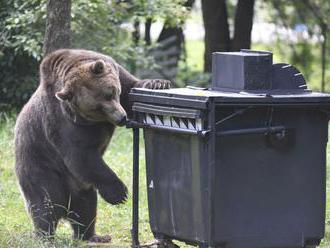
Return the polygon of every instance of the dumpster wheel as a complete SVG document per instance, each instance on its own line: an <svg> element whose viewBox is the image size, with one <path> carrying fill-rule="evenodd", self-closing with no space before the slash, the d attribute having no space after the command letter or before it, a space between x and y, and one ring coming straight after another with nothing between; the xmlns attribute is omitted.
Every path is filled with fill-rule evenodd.
<svg viewBox="0 0 330 248"><path fill-rule="evenodd" d="M305 245L304 248L317 248L321 242L321 240L317 240L318 239L314 240L307 240Z"/></svg>

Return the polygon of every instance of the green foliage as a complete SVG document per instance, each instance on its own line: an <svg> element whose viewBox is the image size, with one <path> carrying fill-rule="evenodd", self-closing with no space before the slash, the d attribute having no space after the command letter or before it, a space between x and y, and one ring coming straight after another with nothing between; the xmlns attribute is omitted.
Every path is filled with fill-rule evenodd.
<svg viewBox="0 0 330 248"><path fill-rule="evenodd" d="M267 8L268 18L266 21L290 28L294 29L297 24L305 24L308 30L309 34L313 34L320 35L320 29L316 28L316 26L322 23L330 23L330 2L327 0L293 0L289 1L283 0L266 0L260 3L262 8Z"/></svg>
<svg viewBox="0 0 330 248"><path fill-rule="evenodd" d="M179 64L178 69L178 73L176 78L176 82L175 82L178 87L184 87L187 85L199 87L203 87L207 88L210 87L211 77L210 73L205 73L200 70L198 70L196 66L191 67L186 61L180 61Z"/></svg>
<svg viewBox="0 0 330 248"><path fill-rule="evenodd" d="M153 1L147 0L138 0L136 1L132 1L131 4L128 4L129 8L134 11L136 17L141 18L141 20L146 20L144 19L150 18L154 20L160 19L164 21L169 25L174 26L180 26L187 16L188 14L187 8L183 6L186 0L151 0Z"/></svg>
<svg viewBox="0 0 330 248"><path fill-rule="evenodd" d="M117 49L114 48L124 42L127 46L132 46L130 37L131 33L127 25L138 19L143 22L146 18L161 19L171 19L170 25L175 25L180 24L186 17L188 12L186 8L182 6L185 0L157 0L149 1L145 0L133 1L117 1L95 0L77 0L72 2L72 29L73 43L72 47L77 47L101 51L110 49L116 53ZM42 56L42 44L45 26L46 10L46 0L10 0L3 2L0 11L0 16L3 21L0 25L1 35L1 43L2 50L5 48L13 49L14 53L26 52L28 55L40 60ZM126 49L123 49L119 46L120 53L125 53Z"/></svg>
<svg viewBox="0 0 330 248"><path fill-rule="evenodd" d="M38 61L40 60L44 28L45 9L44 0L10 0L8 1L2 1L0 5L0 72L0 110L15 107L22 106L27 100L35 89L37 84Z"/></svg>
<svg viewBox="0 0 330 248"><path fill-rule="evenodd" d="M131 1L112 1L96 0L92 1L84 0L80 0L75 2L72 7L72 15L73 47L77 47L99 51L110 55L118 61L126 66L130 69L143 68L150 68L155 63L149 52L154 47L146 46L143 41L135 45L132 40L132 28L130 24L136 21L143 23L148 18L155 20L171 20L170 25L179 25L187 16L187 9L181 6L186 0L157 0L149 1L145 0Z"/></svg>
<svg viewBox="0 0 330 248"><path fill-rule="evenodd" d="M41 0L11 0L7 1L1 1L0 8L0 72L0 110L9 108L22 106L27 100L35 89L37 84L38 61L40 60L41 56L42 38L44 30L44 23L41 21L44 20L45 8Z"/></svg>
<svg viewBox="0 0 330 248"><path fill-rule="evenodd" d="M315 58L313 52L312 54L313 45L306 42L300 42L302 41L295 43L295 52L291 54L290 63L293 65L299 66L300 70L304 72L304 76L308 82L308 80L310 80L313 73L313 70L311 64L315 63L316 58Z"/></svg>
<svg viewBox="0 0 330 248"><path fill-rule="evenodd" d="M30 56L25 52L20 51L17 55L13 55L13 50L11 49L4 50L0 59L0 71L1 69L0 78L0 114L2 109L8 110L14 107L18 107L23 105L29 98L34 91L37 85L37 81L38 61L34 58Z"/></svg>
<svg viewBox="0 0 330 248"><path fill-rule="evenodd" d="M45 0L30 0L26 1L22 0L11 0L9 1L3 1L4 6L0 9L1 13L0 14L4 21L0 24L1 36L1 47L11 50L15 53L20 55L24 53L36 59L41 59L41 52L43 36L45 25L43 21L45 17Z"/></svg>

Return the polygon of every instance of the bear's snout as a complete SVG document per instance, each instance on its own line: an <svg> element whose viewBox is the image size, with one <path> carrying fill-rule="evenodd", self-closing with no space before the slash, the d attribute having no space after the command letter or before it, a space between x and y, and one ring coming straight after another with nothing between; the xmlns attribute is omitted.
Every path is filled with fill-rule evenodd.
<svg viewBox="0 0 330 248"><path fill-rule="evenodd" d="M124 126L126 124L127 120L126 116L122 118L117 124L119 126Z"/></svg>
<svg viewBox="0 0 330 248"><path fill-rule="evenodd" d="M126 124L127 118L126 112L116 111L116 113L110 117L110 120L112 116L113 120L111 122L111 120L109 121L116 125L119 126L124 126Z"/></svg>
<svg viewBox="0 0 330 248"><path fill-rule="evenodd" d="M103 110L106 116L107 120L115 125L120 126L122 126L126 124L126 120L127 116L126 112L119 102L112 100L112 101L104 103L103 106Z"/></svg>

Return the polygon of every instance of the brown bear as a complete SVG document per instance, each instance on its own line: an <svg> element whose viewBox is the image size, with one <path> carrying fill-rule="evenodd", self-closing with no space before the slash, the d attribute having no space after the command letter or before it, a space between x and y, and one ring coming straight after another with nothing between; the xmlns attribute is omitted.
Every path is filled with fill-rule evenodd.
<svg viewBox="0 0 330 248"><path fill-rule="evenodd" d="M36 91L18 116L15 129L15 149L16 161L15 170L21 190L26 201L26 206L33 221L36 233L40 236L52 237L61 218L69 220L74 232L74 238L99 242L107 242L110 238L95 235L95 222L97 207L97 191L108 203L117 204L124 202L127 196L127 188L114 172L110 169L102 158L104 152L110 141L116 125L121 126L125 124L127 116L131 111L128 99L128 95L132 87L143 87L155 89L169 88L170 82L166 80L140 80L134 77L110 57L99 53L83 50L64 49L55 51L44 58L40 66L40 84Z"/></svg>

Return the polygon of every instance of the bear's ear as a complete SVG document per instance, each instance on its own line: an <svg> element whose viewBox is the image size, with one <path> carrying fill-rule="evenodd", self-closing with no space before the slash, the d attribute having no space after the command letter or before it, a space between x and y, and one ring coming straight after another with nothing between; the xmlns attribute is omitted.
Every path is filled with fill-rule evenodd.
<svg viewBox="0 0 330 248"><path fill-rule="evenodd" d="M55 97L59 100L62 101L71 100L72 98L73 97L71 92L67 91L66 91L62 89L61 91L55 93Z"/></svg>
<svg viewBox="0 0 330 248"><path fill-rule="evenodd" d="M100 74L104 72L105 68L105 64L103 60L98 60L92 64L91 67L91 71L95 74Z"/></svg>

